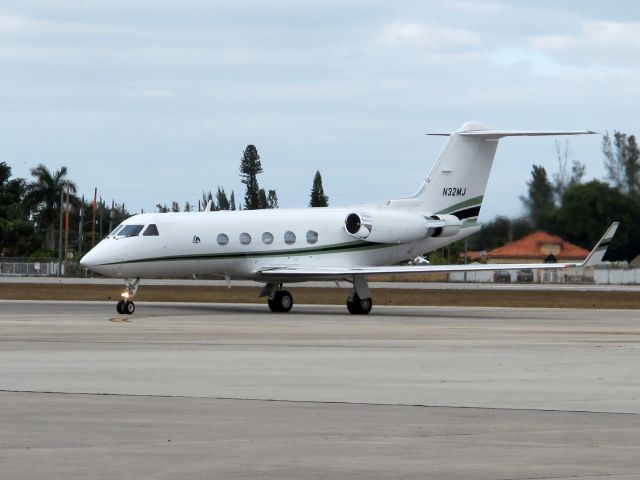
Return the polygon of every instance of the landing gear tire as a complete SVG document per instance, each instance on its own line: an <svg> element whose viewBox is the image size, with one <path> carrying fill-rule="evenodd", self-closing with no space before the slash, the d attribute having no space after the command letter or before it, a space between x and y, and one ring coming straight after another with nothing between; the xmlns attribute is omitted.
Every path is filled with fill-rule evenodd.
<svg viewBox="0 0 640 480"><path fill-rule="evenodd" d="M118 314L123 314L125 313L123 309L124 300L121 300L117 302L116 309Z"/></svg>
<svg viewBox="0 0 640 480"><path fill-rule="evenodd" d="M372 306L372 298L361 299L357 294L353 294L347 301L347 307L348 311L352 314L367 314L371 312Z"/></svg>
<svg viewBox="0 0 640 480"><path fill-rule="evenodd" d="M133 301L124 301L124 302L121 308L123 313L129 315L133 314L135 310L135 305Z"/></svg>
<svg viewBox="0 0 640 480"><path fill-rule="evenodd" d="M272 298L268 298L268 304L271 311L276 312L289 312L293 305L293 299L291 294L287 291L277 291Z"/></svg>

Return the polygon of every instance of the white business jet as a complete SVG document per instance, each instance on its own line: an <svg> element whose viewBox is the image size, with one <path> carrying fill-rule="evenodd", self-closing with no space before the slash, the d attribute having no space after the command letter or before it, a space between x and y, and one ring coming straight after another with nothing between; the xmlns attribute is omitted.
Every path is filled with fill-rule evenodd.
<svg viewBox="0 0 640 480"><path fill-rule="evenodd" d="M126 278L126 290L117 305L118 313L131 314L136 309L133 300L141 278L164 276L220 275L228 279L251 279L265 284L260 296L266 296L273 312L288 312L293 306L292 294L282 288L285 283L324 280L348 280L354 286L347 300L348 311L353 314L368 314L372 307L371 293L367 283L367 275L384 274L521 269L548 269L595 265L600 262L618 225L613 223L585 261L579 264L408 265L406 261L464 238L481 229L477 221L499 138L511 136L573 135L595 133L590 131L513 131L497 130L480 123L468 122L452 134L444 134L450 137L434 166L416 193L411 197L345 208L270 209L266 210L139 214L127 219L82 258L81 265L95 272Z"/></svg>

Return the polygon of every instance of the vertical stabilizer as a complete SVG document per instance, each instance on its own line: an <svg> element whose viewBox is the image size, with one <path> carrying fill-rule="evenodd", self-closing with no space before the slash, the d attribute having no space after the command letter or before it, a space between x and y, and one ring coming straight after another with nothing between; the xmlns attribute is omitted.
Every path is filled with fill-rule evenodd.
<svg viewBox="0 0 640 480"><path fill-rule="evenodd" d="M576 131L530 131L498 130L485 124L474 122L468 122L451 134L434 134L450 136L432 169L416 194L410 198L390 201L388 205L393 208L415 209L427 215L449 214L457 216L461 220L476 220L479 215L499 139L508 136L545 136L591 134L596 132L586 130Z"/></svg>
<svg viewBox="0 0 640 480"><path fill-rule="evenodd" d="M423 213L431 215L440 214L452 214L461 219L477 219L479 213L498 143L499 137L465 136L463 132L476 131L489 131L493 129L487 125L473 122L468 122L451 135L427 177L416 194L409 199L398 200L391 202L390 206L416 207Z"/></svg>

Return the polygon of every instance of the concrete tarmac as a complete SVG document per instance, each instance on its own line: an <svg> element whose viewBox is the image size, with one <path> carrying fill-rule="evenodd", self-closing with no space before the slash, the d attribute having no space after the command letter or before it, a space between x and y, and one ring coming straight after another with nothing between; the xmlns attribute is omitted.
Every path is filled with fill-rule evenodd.
<svg viewBox="0 0 640 480"><path fill-rule="evenodd" d="M343 306L295 306L291 314L272 314L265 305L137 304L137 313L129 317L117 315L112 303L0 301L0 478L378 478L497 479L640 478L640 320L636 311L567 310L431 307L376 307L370 316L349 316Z"/></svg>

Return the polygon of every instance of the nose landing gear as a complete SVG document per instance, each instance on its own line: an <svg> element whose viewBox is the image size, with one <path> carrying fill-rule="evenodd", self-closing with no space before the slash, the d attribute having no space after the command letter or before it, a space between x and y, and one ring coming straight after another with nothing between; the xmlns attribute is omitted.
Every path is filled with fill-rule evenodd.
<svg viewBox="0 0 640 480"><path fill-rule="evenodd" d="M133 301L125 300L121 300L117 302L116 309L119 314L133 314L135 310L135 305Z"/></svg>
<svg viewBox="0 0 640 480"><path fill-rule="evenodd" d="M116 309L119 314L123 314L130 315L134 313L135 309L135 305L133 301L133 298L135 295L139 286L140 278L127 278L126 280L125 291L121 294L123 299L117 302Z"/></svg>

